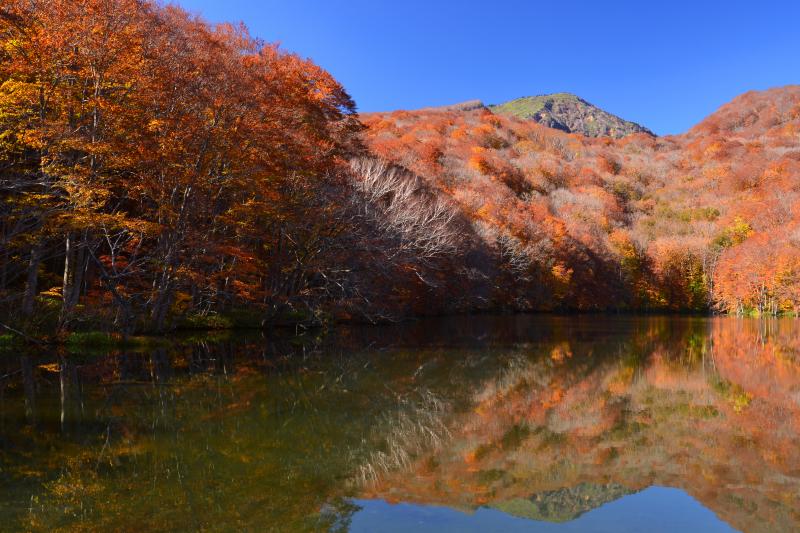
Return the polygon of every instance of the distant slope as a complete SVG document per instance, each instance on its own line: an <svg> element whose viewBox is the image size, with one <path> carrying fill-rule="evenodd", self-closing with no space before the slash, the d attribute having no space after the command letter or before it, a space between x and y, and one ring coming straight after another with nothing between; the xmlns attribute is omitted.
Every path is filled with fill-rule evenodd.
<svg viewBox="0 0 800 533"><path fill-rule="evenodd" d="M598 137L607 136L617 138L621 138L634 133L643 133L654 135L651 131L633 122L625 120L601 109L572 94L566 93L555 93L555 94L525 97L489 107L494 113L513 116L524 119L528 119L549 127L572 133L579 133L591 137Z"/></svg>
<svg viewBox="0 0 800 533"><path fill-rule="evenodd" d="M685 136L689 138L693 138L711 135L724 135L732 137L749 138L759 138L772 129L800 119L800 85L790 85L761 91L750 91L739 96L722 106L716 111L691 129ZM791 132L780 132L784 135Z"/></svg>

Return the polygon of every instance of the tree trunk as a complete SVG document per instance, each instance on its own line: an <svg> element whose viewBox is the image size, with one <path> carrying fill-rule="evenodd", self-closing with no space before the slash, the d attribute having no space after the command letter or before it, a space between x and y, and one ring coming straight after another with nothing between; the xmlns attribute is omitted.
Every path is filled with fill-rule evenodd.
<svg viewBox="0 0 800 533"><path fill-rule="evenodd" d="M38 275L38 271L41 260L41 245L36 243L31 250L29 265L27 271L27 278L22 305L22 312L24 316L28 316L32 315L34 310L35 298L38 293L37 289Z"/></svg>
<svg viewBox="0 0 800 533"><path fill-rule="evenodd" d="M65 253L63 279L62 292L62 296L63 304L62 308L64 312L68 311L69 307L68 303L71 298L73 272L75 260L74 245L74 237L72 233L67 233L65 237Z"/></svg>
<svg viewBox="0 0 800 533"><path fill-rule="evenodd" d="M86 267L86 255L85 251L86 241L84 237L80 242L76 242L75 236L71 234L67 234L66 239L65 261L62 296L63 300L62 314L65 315L69 313L79 301L84 274Z"/></svg>
<svg viewBox="0 0 800 533"><path fill-rule="evenodd" d="M172 283L168 276L164 275L161 286L158 290L151 316L153 325L157 332L163 332L169 309L172 304L173 291L172 288Z"/></svg>

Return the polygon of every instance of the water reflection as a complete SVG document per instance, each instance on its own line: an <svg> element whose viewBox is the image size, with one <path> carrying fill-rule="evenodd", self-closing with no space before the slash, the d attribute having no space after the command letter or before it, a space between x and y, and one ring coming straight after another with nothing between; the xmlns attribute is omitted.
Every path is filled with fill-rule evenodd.
<svg viewBox="0 0 800 533"><path fill-rule="evenodd" d="M705 533L729 533L735 531L683 491L671 488L653 487L631 495L625 496L566 521L550 521L540 516L532 517L505 512L489 507L480 508L475 511L460 511L447 508L400 503L391 504L378 500L359 500L358 504L362 509L352 520L350 533L363 533L379 531L383 533L397 533L413 531L419 533L639 533L663 533L701 531Z"/></svg>
<svg viewBox="0 0 800 533"><path fill-rule="evenodd" d="M479 317L427 321L397 327L343 328L323 338L268 335L184 339L171 346L139 352L23 354L3 354L0 360L0 522L20 530L149 530L386 531L429 530L639 531L643 522L672 530L790 531L800 529L800 328L793 320Z"/></svg>

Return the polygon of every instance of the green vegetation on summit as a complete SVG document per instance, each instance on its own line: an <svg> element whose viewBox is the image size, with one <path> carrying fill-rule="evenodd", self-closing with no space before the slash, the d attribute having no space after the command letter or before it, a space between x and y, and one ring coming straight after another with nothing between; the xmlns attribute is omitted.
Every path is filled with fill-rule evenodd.
<svg viewBox="0 0 800 533"><path fill-rule="evenodd" d="M579 133L591 137L609 136L616 138L621 138L634 133L644 133L652 135L649 130L633 122L625 120L593 105L579 97L568 93L555 93L547 95L524 97L500 104L489 106L490 110L496 113L534 121L543 125L570 133Z"/></svg>

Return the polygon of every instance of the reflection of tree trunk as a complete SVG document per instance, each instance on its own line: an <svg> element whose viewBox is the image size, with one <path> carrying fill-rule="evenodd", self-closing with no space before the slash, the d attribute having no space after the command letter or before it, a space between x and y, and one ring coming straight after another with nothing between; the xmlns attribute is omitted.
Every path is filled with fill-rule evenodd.
<svg viewBox="0 0 800 533"><path fill-rule="evenodd" d="M27 271L27 278L22 306L22 313L26 316L32 315L34 309L35 297L37 293L38 271L41 260L41 245L36 243L31 250L29 265Z"/></svg>
<svg viewBox="0 0 800 533"><path fill-rule="evenodd" d="M35 425L36 421L35 388L35 384L33 374L33 365L29 356L21 356L20 360L25 398L25 413L28 424Z"/></svg>
<svg viewBox="0 0 800 533"><path fill-rule="evenodd" d="M129 380L134 373L130 370L130 363L131 355L126 352L122 352L119 356L115 358L118 375L119 376L118 381L121 382L125 382Z"/></svg>
<svg viewBox="0 0 800 533"><path fill-rule="evenodd" d="M220 357L224 364L223 371L226 376L230 374L235 374L236 370L236 358L235 360L236 346L232 343L225 343L218 347L221 352Z"/></svg>
<svg viewBox="0 0 800 533"><path fill-rule="evenodd" d="M60 366L59 378L60 386L60 395L61 411L60 418L62 433L65 429L69 418L74 418L78 405L83 403L80 396L80 388L77 365L66 360L62 359Z"/></svg>
<svg viewBox="0 0 800 533"><path fill-rule="evenodd" d="M151 375L155 383L165 383L169 381L173 373L172 363L165 348L159 348L154 350L151 356L152 373Z"/></svg>
<svg viewBox="0 0 800 533"><path fill-rule="evenodd" d="M67 364L65 360L62 360L60 367L59 377L60 387L60 404L61 408L60 417L61 430L64 431L65 427L66 400L67 374Z"/></svg>
<svg viewBox="0 0 800 533"><path fill-rule="evenodd" d="M8 247L4 245L3 251L3 255L2 264L0 267L0 291L5 291L7 285L8 269L9 256Z"/></svg>
<svg viewBox="0 0 800 533"><path fill-rule="evenodd" d="M160 348L153 351L151 355L151 378L158 394L162 420L166 423L168 419L168 401L175 398L171 395L168 396L169 391L167 387L163 386L170 380L173 372L172 363L166 349Z"/></svg>
<svg viewBox="0 0 800 533"><path fill-rule="evenodd" d="M71 381L73 389L72 396L72 401L74 402L75 412L79 421L83 421L84 408L82 384L78 370L78 365L70 365L71 371Z"/></svg>

